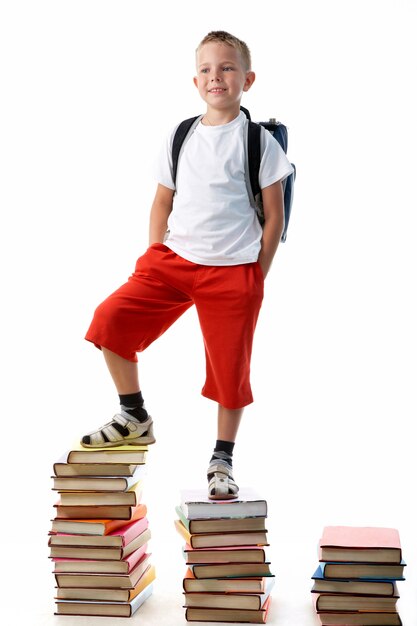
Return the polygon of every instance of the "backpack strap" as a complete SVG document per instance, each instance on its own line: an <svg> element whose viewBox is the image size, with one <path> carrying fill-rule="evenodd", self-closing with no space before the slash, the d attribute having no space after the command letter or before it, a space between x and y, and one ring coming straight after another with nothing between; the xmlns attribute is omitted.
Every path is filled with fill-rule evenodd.
<svg viewBox="0 0 417 626"><path fill-rule="evenodd" d="M188 119L180 123L175 132L172 147L172 174L174 185L176 185L176 181L179 158L186 142L203 116L199 115Z"/></svg>

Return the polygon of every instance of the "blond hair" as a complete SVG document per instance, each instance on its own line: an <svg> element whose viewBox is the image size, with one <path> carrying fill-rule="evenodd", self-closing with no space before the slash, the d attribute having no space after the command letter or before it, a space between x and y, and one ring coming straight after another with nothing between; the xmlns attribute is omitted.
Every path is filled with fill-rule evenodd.
<svg viewBox="0 0 417 626"><path fill-rule="evenodd" d="M225 31L211 31L205 36L199 44L195 52L198 53L203 45L213 42L222 43L230 46L236 49L241 55L244 67L246 71L251 70L251 53L246 43L236 37Z"/></svg>

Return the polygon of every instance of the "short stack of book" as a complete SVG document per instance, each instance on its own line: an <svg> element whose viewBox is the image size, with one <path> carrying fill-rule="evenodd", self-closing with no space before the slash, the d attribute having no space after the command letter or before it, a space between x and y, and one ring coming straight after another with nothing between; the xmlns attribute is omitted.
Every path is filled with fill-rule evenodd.
<svg viewBox="0 0 417 626"><path fill-rule="evenodd" d="M55 515L49 535L50 557L53 563L56 582L56 615L90 615L120 617L130 617L152 593L155 570L147 547L151 536L147 515L147 507L142 501L146 464L147 447L133 445L108 448L85 448L77 444L63 455L54 465L53 488L60 495L55 507Z"/></svg>
<svg viewBox="0 0 417 626"><path fill-rule="evenodd" d="M183 581L185 617L187 621L266 623L275 578L270 569L266 523L267 513L267 502L251 490L241 489L237 499L217 501L209 500L205 490L182 490L180 505L176 507L177 518L174 522L176 530L185 542L182 551L187 568Z"/></svg>
<svg viewBox="0 0 417 626"><path fill-rule="evenodd" d="M396 605L399 597L397 582L404 580L404 563L398 529L374 527L325 526L319 544L319 565L312 577L314 581L312 592L313 604L320 623L324 626L350 625L363 626L401 626L402 622Z"/></svg>

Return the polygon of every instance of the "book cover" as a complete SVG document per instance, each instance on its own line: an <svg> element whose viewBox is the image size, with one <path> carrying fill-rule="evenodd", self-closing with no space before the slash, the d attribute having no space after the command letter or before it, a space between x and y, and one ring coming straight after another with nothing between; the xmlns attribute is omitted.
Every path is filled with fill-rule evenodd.
<svg viewBox="0 0 417 626"><path fill-rule="evenodd" d="M53 558L54 568L54 573L88 573L129 574L132 570L146 554L147 544L145 544L126 557L120 560L102 560L69 558Z"/></svg>
<svg viewBox="0 0 417 626"><path fill-rule="evenodd" d="M267 538L267 531L257 532L257 531L230 533L203 533L191 534L178 518L174 523L175 528L181 537L193 548L223 547L230 546L259 545L268 545Z"/></svg>
<svg viewBox="0 0 417 626"><path fill-rule="evenodd" d="M213 592L207 593L184 593L185 607L191 607L215 608L228 609L237 609L260 610L264 604L267 598L270 594L275 583L275 579L272 577L267 580L266 586L264 591L260 593L217 593Z"/></svg>
<svg viewBox="0 0 417 626"><path fill-rule="evenodd" d="M271 599L270 595L260 610L234 609L203 608L191 607L186 608L185 617L187 621L218 622L232 622L255 623L265 623L267 620Z"/></svg>
<svg viewBox="0 0 417 626"><path fill-rule="evenodd" d="M87 573L55 573L55 579L58 587L73 588L102 588L133 589L142 575L146 570L150 563L151 554L147 553L142 558L137 565L133 568L131 572L127 574L119 574Z"/></svg>
<svg viewBox="0 0 417 626"><path fill-rule="evenodd" d="M153 583L150 583L147 587L138 594L134 599L127 603L123 602L86 601L78 600L58 600L56 603L56 615L76 615L99 616L124 617L131 617L145 601L149 598L153 591Z"/></svg>
<svg viewBox="0 0 417 626"><path fill-rule="evenodd" d="M376 580L369 579L365 580L324 578L323 570L320 564L312 576L314 581L312 591L321 592L356 595L360 594L365 595L378 595L399 597L397 586L395 580L386 580L382 579Z"/></svg>
<svg viewBox="0 0 417 626"><path fill-rule="evenodd" d="M247 488L240 489L238 498L227 500L210 500L207 494L207 490L200 489L190 490L182 490L180 506L186 518L190 520L204 518L222 518L267 516L267 504L266 500L260 497L254 490Z"/></svg>
<svg viewBox="0 0 417 626"><path fill-rule="evenodd" d="M84 492L89 491L95 492L100 491L127 491L137 482L144 479L146 475L146 465L134 465L135 471L129 476L93 476L89 475L75 476L52 476L53 481L53 485L52 489L60 492L71 491L80 491Z"/></svg>
<svg viewBox="0 0 417 626"><path fill-rule="evenodd" d="M66 519L56 518L52 519L51 533L57 533L91 535L107 535L131 522L142 518L147 515L147 506L142 503L132 509L130 518L124 519L93 518L89 519L81 518Z"/></svg>
<svg viewBox="0 0 417 626"><path fill-rule="evenodd" d="M195 577L190 569L188 568L183 579L183 588L185 592L218 592L241 593L263 593L266 587L266 583L270 577L236 578L213 578L199 579Z"/></svg>
<svg viewBox="0 0 417 626"><path fill-rule="evenodd" d="M131 589L113 588L77 588L56 587L56 599L61 600L91 600L117 602L129 602L135 598L146 586L155 580L156 576L155 565L149 565L144 573L140 577L135 587Z"/></svg>
<svg viewBox="0 0 417 626"><path fill-rule="evenodd" d="M73 559L102 560L122 560L126 558L143 546L151 539L151 533L149 527L124 547L72 546L51 546L50 551L50 557L54 558Z"/></svg>
<svg viewBox="0 0 417 626"><path fill-rule="evenodd" d="M68 491L60 492L60 500L59 504L62 506L115 506L122 505L137 506L141 501L144 484L142 479L134 484L126 491L102 491L94 492Z"/></svg>
<svg viewBox="0 0 417 626"><path fill-rule="evenodd" d="M393 528L373 527L331 526L325 526L319 545L319 560L324 561L334 561L378 563L402 563L402 552L399 531Z"/></svg>
<svg viewBox="0 0 417 626"><path fill-rule="evenodd" d="M191 520L188 519L179 505L174 508L178 517L185 527L191 534L206 533L224 533L229 532L262 531L266 532L266 516L234 518L195 519Z"/></svg>

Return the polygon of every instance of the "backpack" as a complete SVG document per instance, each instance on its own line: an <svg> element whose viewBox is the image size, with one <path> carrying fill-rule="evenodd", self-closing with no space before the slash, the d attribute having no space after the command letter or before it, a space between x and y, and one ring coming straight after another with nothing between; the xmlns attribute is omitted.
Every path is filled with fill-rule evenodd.
<svg viewBox="0 0 417 626"><path fill-rule="evenodd" d="M286 126L272 118L267 122L256 123L251 121L250 113L245 107L240 107L248 119L248 132L246 144L246 157L245 172L246 184L251 205L256 212L262 226L264 222L264 217L261 190L259 184L259 172L262 154L261 137L261 126L265 127L280 144L285 153L287 152L288 140L288 132ZM175 185L181 150L204 115L200 115L187 119L180 123L174 135L172 148L173 180ZM284 226L281 241L286 242L287 232L293 200L293 191L296 171L293 163L294 170L283 182L284 206Z"/></svg>

